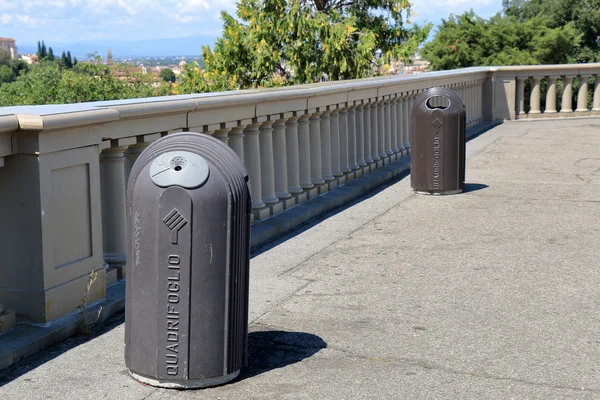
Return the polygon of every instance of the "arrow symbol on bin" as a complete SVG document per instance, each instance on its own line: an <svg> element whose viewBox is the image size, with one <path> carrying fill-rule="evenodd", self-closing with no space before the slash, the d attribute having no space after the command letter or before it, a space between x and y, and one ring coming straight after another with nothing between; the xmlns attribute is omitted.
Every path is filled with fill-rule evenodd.
<svg viewBox="0 0 600 400"><path fill-rule="evenodd" d="M178 232L186 225L188 221L182 216L176 208L175 208L162 220L172 232L172 236L171 240L172 244L178 244Z"/></svg>

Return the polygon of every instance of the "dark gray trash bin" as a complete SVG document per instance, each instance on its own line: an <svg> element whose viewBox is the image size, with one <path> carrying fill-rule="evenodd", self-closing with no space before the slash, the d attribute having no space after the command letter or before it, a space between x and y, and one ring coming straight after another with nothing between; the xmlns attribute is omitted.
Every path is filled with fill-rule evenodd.
<svg viewBox="0 0 600 400"><path fill-rule="evenodd" d="M443 88L432 88L422 93L415 101L412 109L411 118L411 186L416 192L424 194L454 194L462 192L464 188L465 172L465 139L466 127L465 106L459 96L453 91Z"/></svg>
<svg viewBox="0 0 600 400"><path fill-rule="evenodd" d="M228 146L211 136L193 133L178 133L163 138L153 143L140 155L131 172L127 192L127 204L129 239L127 258L125 343L125 357L127 368L136 379L155 386L181 388L194 388L218 385L234 379L247 362L248 299L251 201L247 184L247 173L241 160Z"/></svg>

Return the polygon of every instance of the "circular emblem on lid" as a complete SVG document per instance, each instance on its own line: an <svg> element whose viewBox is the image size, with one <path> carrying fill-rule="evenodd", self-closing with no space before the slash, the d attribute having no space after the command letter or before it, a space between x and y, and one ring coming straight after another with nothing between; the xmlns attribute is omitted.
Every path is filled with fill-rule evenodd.
<svg viewBox="0 0 600 400"><path fill-rule="evenodd" d="M150 167L150 175L152 180L156 185L161 187L178 186L188 189L193 189L199 187L205 183L209 176L209 168L205 159L199 155L188 151L171 151L160 155L153 161Z"/></svg>

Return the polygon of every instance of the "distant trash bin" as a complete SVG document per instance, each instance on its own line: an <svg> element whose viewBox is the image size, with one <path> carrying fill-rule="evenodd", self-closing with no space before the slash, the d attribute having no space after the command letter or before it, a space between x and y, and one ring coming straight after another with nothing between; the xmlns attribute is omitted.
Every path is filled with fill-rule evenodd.
<svg viewBox="0 0 600 400"><path fill-rule="evenodd" d="M460 193L464 190L465 172L465 137L466 129L465 106L459 96L453 91L443 88L432 88L422 93L415 101L412 109L411 118L411 186L415 192L423 194L445 195Z"/></svg>
<svg viewBox="0 0 600 400"><path fill-rule="evenodd" d="M245 167L235 152L222 142L208 135L184 132L167 136L153 143L140 155L131 172L127 191L128 235L125 336L125 359L127 367L134 378L154 386L176 388L197 388L219 385L234 379L247 363L249 261L251 204Z"/></svg>

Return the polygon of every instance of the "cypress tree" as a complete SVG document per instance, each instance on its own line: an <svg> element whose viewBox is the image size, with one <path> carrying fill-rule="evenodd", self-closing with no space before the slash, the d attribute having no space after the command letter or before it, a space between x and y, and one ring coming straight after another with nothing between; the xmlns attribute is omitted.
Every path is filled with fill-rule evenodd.
<svg viewBox="0 0 600 400"><path fill-rule="evenodd" d="M54 56L52 47L49 47L48 52L48 60L50 61L54 61L55 57L54 59Z"/></svg>
<svg viewBox="0 0 600 400"><path fill-rule="evenodd" d="M44 41L42 41L41 50L40 59L46 58L47 54L47 50Z"/></svg>
<svg viewBox="0 0 600 400"><path fill-rule="evenodd" d="M76 57L73 59L72 65L74 66L78 64L78 61Z"/></svg>
<svg viewBox="0 0 600 400"><path fill-rule="evenodd" d="M41 59L42 55L42 50L41 43L42 42L38 41L37 46L37 51L36 55L38 56L38 59Z"/></svg>
<svg viewBox="0 0 600 400"><path fill-rule="evenodd" d="M68 61L66 55L67 54L63 51L61 55L61 64L63 67L68 68Z"/></svg>
<svg viewBox="0 0 600 400"><path fill-rule="evenodd" d="M72 59L70 51L68 51L66 56L67 60L67 66L68 68L72 68L77 62L75 58L75 63Z"/></svg>

